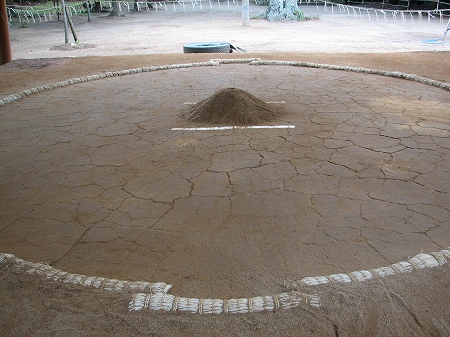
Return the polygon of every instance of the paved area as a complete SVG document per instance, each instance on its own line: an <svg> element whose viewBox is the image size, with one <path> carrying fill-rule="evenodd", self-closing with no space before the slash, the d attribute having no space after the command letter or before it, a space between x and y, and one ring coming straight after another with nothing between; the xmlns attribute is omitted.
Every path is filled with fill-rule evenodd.
<svg viewBox="0 0 450 337"><path fill-rule="evenodd" d="M389 265L423 251L437 251L449 246L450 190L449 96L447 91L415 82L373 75L283 66L256 66L238 64L151 72L82 83L34 95L0 107L1 219L0 250L30 261L45 261L58 268L82 274L173 283L175 293L197 297L229 297L258 295L278 291L285 278L328 274ZM177 131L171 129L200 126L181 120L178 115L187 105L212 95L216 90L228 87L243 89L266 101L283 101L288 114L274 124L296 126L288 129Z"/></svg>

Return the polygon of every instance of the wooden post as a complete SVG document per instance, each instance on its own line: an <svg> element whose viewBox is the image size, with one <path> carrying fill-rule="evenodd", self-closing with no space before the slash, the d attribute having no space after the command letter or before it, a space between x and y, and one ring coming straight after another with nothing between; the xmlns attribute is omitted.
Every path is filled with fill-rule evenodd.
<svg viewBox="0 0 450 337"><path fill-rule="evenodd" d="M88 22L91 22L90 9L90 1L88 0L86 2L87 10Z"/></svg>
<svg viewBox="0 0 450 337"><path fill-rule="evenodd" d="M74 38L75 43L77 43L79 42L75 31L71 17L69 12L66 6L66 12L67 20L69 24L70 28Z"/></svg>
<svg viewBox="0 0 450 337"><path fill-rule="evenodd" d="M0 65L6 64L12 60L11 46L10 39L8 21L8 15L6 5L6 0L0 0Z"/></svg>
<svg viewBox="0 0 450 337"><path fill-rule="evenodd" d="M242 25L248 27L249 25L249 0L242 0Z"/></svg>
<svg viewBox="0 0 450 337"><path fill-rule="evenodd" d="M62 11L63 15L64 26L65 32L65 44L68 44L69 42L69 30L67 16L65 0L61 0Z"/></svg>

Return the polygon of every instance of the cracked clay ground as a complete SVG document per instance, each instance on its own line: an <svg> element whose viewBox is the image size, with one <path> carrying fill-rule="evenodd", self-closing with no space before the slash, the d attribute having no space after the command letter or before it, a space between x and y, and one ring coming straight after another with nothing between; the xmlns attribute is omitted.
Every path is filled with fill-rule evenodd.
<svg viewBox="0 0 450 337"><path fill-rule="evenodd" d="M449 95L447 91L415 82L373 75L283 66L256 66L239 64L162 71L110 78L65 87L34 95L1 107L1 205L0 250L30 261L44 261L59 269L88 275L172 283L179 295L200 297L236 297L278 292L284 279L328 274L389 265L423 251L436 251L448 247L450 240L450 190ZM200 126L183 120L177 115L188 107L184 102L197 102L228 86L243 89L265 101L284 101L283 108L289 113L271 125L293 125L290 129L175 131L171 129Z"/></svg>

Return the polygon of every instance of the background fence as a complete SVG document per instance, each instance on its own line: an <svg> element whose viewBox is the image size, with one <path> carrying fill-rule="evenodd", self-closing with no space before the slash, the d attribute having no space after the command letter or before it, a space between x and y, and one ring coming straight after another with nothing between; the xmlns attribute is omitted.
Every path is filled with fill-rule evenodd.
<svg viewBox="0 0 450 337"><path fill-rule="evenodd" d="M441 22L445 22L450 15L450 3L446 3L441 1L421 1L424 3L434 4L436 8L427 10L415 9L407 9L411 7L411 1L391 0L402 5L393 5L387 0L383 0L380 2L352 2L348 1L347 4L333 2L313 0L299 0L299 5L314 5L326 12L345 14L357 18L380 21L394 20L404 21L408 20L429 21L437 19ZM170 0L168 1L114 1L118 3L119 12L144 11L173 11L200 10L225 7L236 6L241 6L241 0ZM7 8L10 22L20 22L24 24L49 21L60 20L61 8L58 6L42 9L38 9L28 6L11 6ZM106 12L111 11L113 1L101 1L90 2L86 1L75 4L66 3L70 16L82 15L86 15L89 6L91 12ZM268 0L259 0L259 4L263 1ZM258 0L253 1L258 4ZM402 3L407 3L407 6Z"/></svg>

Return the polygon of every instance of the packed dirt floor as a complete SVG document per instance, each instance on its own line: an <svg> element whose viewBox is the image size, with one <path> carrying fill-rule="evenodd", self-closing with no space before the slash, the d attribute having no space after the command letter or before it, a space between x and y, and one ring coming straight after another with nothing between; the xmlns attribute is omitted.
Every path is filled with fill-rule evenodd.
<svg viewBox="0 0 450 337"><path fill-rule="evenodd" d="M87 81L37 93L0 106L0 253L8 253L26 261L41 262L70 273L133 281L166 282L173 285L170 294L195 298L232 299L288 293L287 280L379 268L410 259L417 254L442 251L450 246L450 91L410 80L364 73L282 65L253 65L247 62L167 69ZM249 27L242 27L239 7L228 7L224 1L221 7L128 14L114 19L97 16L88 24L85 17L74 17L75 27L85 48L61 48L61 22L35 23L24 29L15 23L10 29L14 61L0 67L0 99L22 91L70 79L129 69L237 58L310 62L404 72L450 84L449 43L431 45L422 41L442 36L446 25L439 22L379 22L307 6L304 11L320 19L294 23L271 23L252 19ZM450 336L450 263L443 257L440 266L345 284L330 283L293 289L320 297L320 308L303 303L294 308L257 313L206 315L148 310L128 311L132 290L114 292L54 281L22 272L12 264L0 263L0 335L5 336L200 336ZM188 122L179 116L191 106L224 88L239 88L284 111L278 120L264 123L262 129L210 128L217 125ZM182 46L192 41L230 41L250 52L241 54L182 54ZM253 16L264 9L251 5Z"/></svg>

